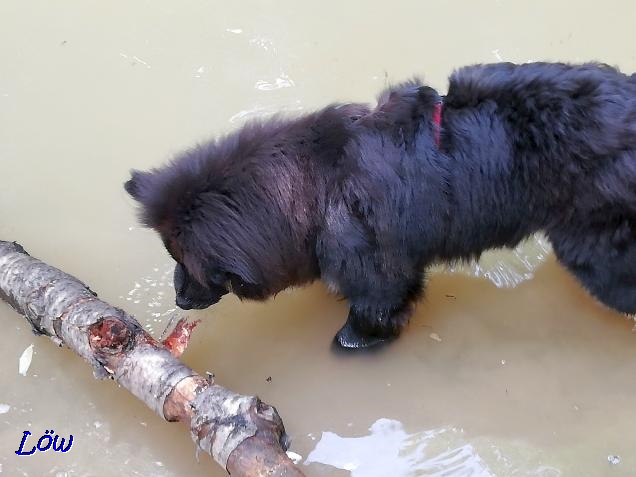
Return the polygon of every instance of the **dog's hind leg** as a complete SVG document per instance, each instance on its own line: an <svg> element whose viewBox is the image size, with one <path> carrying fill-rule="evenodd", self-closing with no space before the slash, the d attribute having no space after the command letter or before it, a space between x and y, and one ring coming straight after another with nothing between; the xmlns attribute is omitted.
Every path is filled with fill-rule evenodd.
<svg viewBox="0 0 636 477"><path fill-rule="evenodd" d="M606 223L589 225L575 230L560 230L549 234L556 256L563 265L574 274L586 289L600 302L613 309L629 315L636 315L636 218L610 220Z"/></svg>

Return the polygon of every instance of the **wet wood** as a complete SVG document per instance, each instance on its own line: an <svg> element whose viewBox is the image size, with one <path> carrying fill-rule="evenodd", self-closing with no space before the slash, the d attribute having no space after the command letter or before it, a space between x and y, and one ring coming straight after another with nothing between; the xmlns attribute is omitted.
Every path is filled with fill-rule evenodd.
<svg viewBox="0 0 636 477"><path fill-rule="evenodd" d="M133 317L99 299L95 293L79 280L32 257L17 243L0 241L0 296L29 321L35 333L48 336L57 344L69 347L92 365L96 378L110 377L128 390L166 420L183 422L188 428L198 448L208 453L233 476L246 477L303 477L302 473L286 455L287 440L282 421L275 408L260 401L257 397L240 395L214 383L211 376L203 377L180 362L177 357L183 352L194 324L181 321L162 343L149 335Z"/></svg>

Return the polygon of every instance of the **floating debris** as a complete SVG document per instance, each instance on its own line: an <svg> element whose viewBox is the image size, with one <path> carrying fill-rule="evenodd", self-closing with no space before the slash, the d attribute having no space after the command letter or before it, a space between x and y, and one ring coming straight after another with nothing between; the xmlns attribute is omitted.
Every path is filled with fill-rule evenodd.
<svg viewBox="0 0 636 477"><path fill-rule="evenodd" d="M133 66L140 64L144 66L149 69L151 68L151 65L146 62L137 56L134 55L130 56L122 52L120 52L120 56L125 59L130 61L130 64Z"/></svg>
<svg viewBox="0 0 636 477"><path fill-rule="evenodd" d="M258 80L255 85L255 88L262 91L268 91L295 86L294 81L290 78L285 73L281 72L280 76L274 79L274 81L272 82L265 80Z"/></svg>
<svg viewBox="0 0 636 477"><path fill-rule="evenodd" d="M432 339L438 342L442 342L442 340L440 336L436 333L432 333L428 336Z"/></svg>
<svg viewBox="0 0 636 477"><path fill-rule="evenodd" d="M202 67L199 67L194 75L195 78L201 78L205 71L205 67L204 66L200 66ZM159 270L154 270L157 271Z"/></svg>
<svg viewBox="0 0 636 477"><path fill-rule="evenodd" d="M621 461L621 460L620 456L616 455L609 455L607 458L609 463L612 465L616 465L620 463Z"/></svg>
<svg viewBox="0 0 636 477"><path fill-rule="evenodd" d="M289 458L296 464L300 463L302 460L302 456L296 453L291 451L287 451L286 453Z"/></svg>
<svg viewBox="0 0 636 477"><path fill-rule="evenodd" d="M32 362L34 345L32 344L24 350L19 359L19 374L25 376Z"/></svg>

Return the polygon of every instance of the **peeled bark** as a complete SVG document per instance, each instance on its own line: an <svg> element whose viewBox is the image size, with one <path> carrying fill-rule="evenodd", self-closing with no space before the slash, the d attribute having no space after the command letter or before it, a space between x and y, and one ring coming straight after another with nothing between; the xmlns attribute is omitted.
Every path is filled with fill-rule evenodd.
<svg viewBox="0 0 636 477"><path fill-rule="evenodd" d="M182 422L187 425L198 448L208 453L232 475L243 477L276 476L303 477L286 454L287 442L282 421L275 408L260 401L257 397L240 395L214 383L211 376L203 377L180 362L177 356L184 350L192 326L181 322L162 344L149 335L134 318L102 301L81 281L32 257L17 243L0 241L0 296L29 321L35 333L47 335L59 345L66 345L91 364L97 378L111 377L166 420Z"/></svg>

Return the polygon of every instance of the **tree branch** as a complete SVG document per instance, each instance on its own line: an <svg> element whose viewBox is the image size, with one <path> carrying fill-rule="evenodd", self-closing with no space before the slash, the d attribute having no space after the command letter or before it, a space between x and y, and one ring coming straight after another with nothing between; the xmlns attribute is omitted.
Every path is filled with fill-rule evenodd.
<svg viewBox="0 0 636 477"><path fill-rule="evenodd" d="M47 335L59 345L65 345L89 362L98 378L111 377L166 420L183 422L188 427L198 448L208 453L232 475L243 477L304 477L285 453L287 440L282 421L275 408L252 396L239 395L214 383L211 377L203 377L183 364L177 357L185 348L192 326L182 321L162 344L150 336L132 316L103 302L81 281L32 257L17 243L0 241L0 296L29 321L35 333Z"/></svg>

